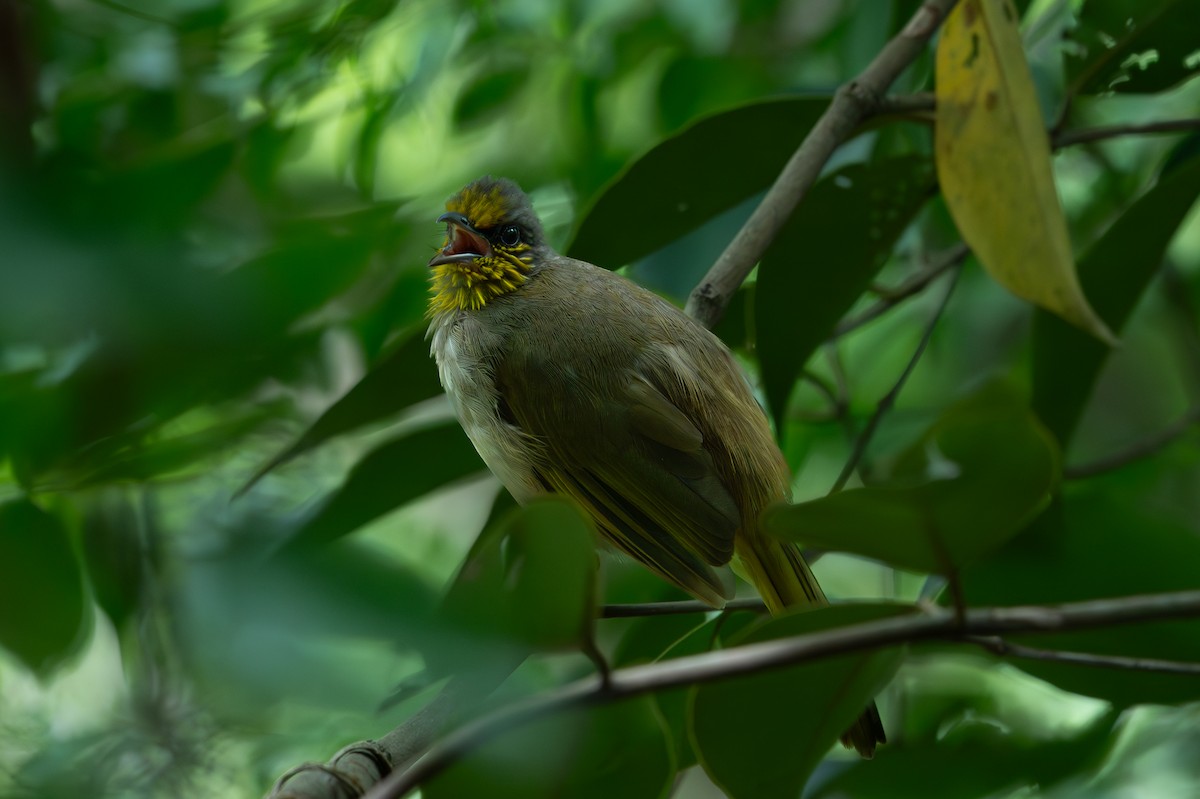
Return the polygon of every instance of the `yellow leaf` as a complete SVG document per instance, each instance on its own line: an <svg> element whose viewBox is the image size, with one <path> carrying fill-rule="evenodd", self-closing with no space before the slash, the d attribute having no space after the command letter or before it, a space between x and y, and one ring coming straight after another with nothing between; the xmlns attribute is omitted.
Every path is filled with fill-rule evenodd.
<svg viewBox="0 0 1200 799"><path fill-rule="evenodd" d="M1116 344L1115 338L1085 299L1078 281L1066 225L1053 181L1049 145L1018 30L1017 14L1010 0L963 0L944 22L937 51L935 148L938 177L947 205L962 235L991 276L1011 292L1058 315L1109 344Z"/></svg>

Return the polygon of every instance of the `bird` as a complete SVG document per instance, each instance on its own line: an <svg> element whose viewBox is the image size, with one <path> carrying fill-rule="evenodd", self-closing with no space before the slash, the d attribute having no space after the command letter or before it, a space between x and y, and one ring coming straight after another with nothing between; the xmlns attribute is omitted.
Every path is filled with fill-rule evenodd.
<svg viewBox="0 0 1200 799"><path fill-rule="evenodd" d="M510 179L483 176L451 196L437 221L446 225L446 240L429 262L431 285L428 313L432 355L454 412L482 459L519 504L549 492L570 496L592 518L601 539L670 583L717 609L733 595L727 563L736 560L773 615L795 606L824 606L828 601L797 545L767 536L758 521L767 505L790 498L790 472L766 418L736 360L721 340L669 302L615 272L558 254L549 244L528 196ZM842 737L842 743L868 758L887 737L873 702Z"/></svg>

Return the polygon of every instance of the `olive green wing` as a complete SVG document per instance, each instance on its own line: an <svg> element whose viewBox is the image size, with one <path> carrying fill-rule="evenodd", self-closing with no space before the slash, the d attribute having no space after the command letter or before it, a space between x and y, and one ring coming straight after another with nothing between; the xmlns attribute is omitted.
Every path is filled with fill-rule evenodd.
<svg viewBox="0 0 1200 799"><path fill-rule="evenodd" d="M660 391L635 372L616 373L621 382L601 396L580 380L558 379L556 373L526 374L518 382L501 372L496 377L509 419L543 443L534 467L547 487L573 497L594 517L602 533L617 547L696 597L719 607L730 596L731 586L723 570L714 569L729 562L741 517L738 507L720 479L697 426Z"/></svg>

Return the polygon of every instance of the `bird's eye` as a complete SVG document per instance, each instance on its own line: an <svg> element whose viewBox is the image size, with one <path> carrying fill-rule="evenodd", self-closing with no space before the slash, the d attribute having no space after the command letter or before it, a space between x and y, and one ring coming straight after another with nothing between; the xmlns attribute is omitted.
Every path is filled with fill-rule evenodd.
<svg viewBox="0 0 1200 799"><path fill-rule="evenodd" d="M512 247L520 243L521 237L521 233L519 227L511 225L503 228L500 233L500 242L506 246Z"/></svg>

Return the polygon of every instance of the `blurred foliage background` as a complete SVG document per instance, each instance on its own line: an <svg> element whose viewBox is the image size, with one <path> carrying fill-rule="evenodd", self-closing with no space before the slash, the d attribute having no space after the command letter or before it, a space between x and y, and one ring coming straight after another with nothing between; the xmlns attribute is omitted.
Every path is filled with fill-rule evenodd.
<svg viewBox="0 0 1200 799"><path fill-rule="evenodd" d="M904 0L0 0L0 793L9 796L254 796L287 768L395 726L421 701L383 702L473 629L448 627L438 600L487 519L508 504L447 411L424 340L425 267L442 234L433 223L447 195L484 172L516 178L528 191L559 249L626 273L676 301L686 298L840 84L858 73L919 4ZM1054 165L1088 297L1124 341L1119 351L1096 350L1001 290L969 259L923 357L873 440L860 477L886 482L933 421L998 378L1047 425L1068 468L1060 499L1032 528L963 574L971 603L1055 601L1200 586L1200 457L1189 421L1200 401L1200 215L1200 136L1190 133L1108 138L1060 150ZM797 500L822 496L834 481L863 425L909 361L947 283L935 281L853 330L833 331L926 274L959 239L931 181L931 131L919 115L875 125L843 147L760 270L718 328L760 383L794 473ZM1043 669L947 646L910 653L880 701L893 743L870 765L831 753L807 788L810 796L1192 796L1199 781L1200 693L1190 681L1138 682L1122 672ZM1026 48L1047 120L1068 130L1198 115L1200 34L1190 0L1046 2L1020 3ZM685 767L676 797L715 797L685 738L679 697L664 697L653 714L603 720L597 739L650 729L663 754L623 773L646 795L660 795ZM619 664L712 646L719 636L700 619L598 622L600 644ZM873 561L828 554L815 568L832 597L913 599L939 584ZM1174 624L1063 640L1073 647L1200 661L1195 625ZM504 688L508 695L537 691L589 670L580 654L533 657ZM630 564L608 563L603 590L610 602L678 598ZM932 55L923 56L893 88L904 93L931 88ZM1086 478L1083 468L1132 446L1143 456ZM1143 444L1173 427L1180 433L1154 448Z"/></svg>

